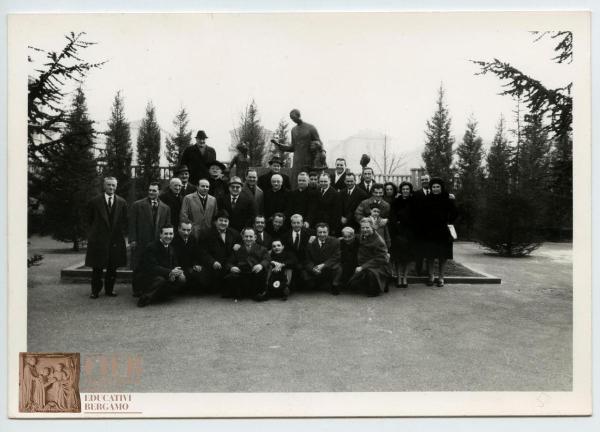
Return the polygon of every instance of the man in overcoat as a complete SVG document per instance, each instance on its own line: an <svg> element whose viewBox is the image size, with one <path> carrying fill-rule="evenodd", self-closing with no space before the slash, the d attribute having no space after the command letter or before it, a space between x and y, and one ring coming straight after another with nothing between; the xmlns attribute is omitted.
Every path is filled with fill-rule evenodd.
<svg viewBox="0 0 600 432"><path fill-rule="evenodd" d="M117 181L114 177L105 177L103 181L104 193L98 195L89 201L87 206L88 242L85 260L85 265L92 268L91 291L90 298L97 299L103 286L102 275L105 268L104 286L105 294L113 297L117 295L114 291L117 267L126 265L127 260L126 241L128 219L127 214L127 204L124 199L116 195Z"/></svg>
<svg viewBox="0 0 600 432"><path fill-rule="evenodd" d="M270 189L271 185L271 179L274 175L279 174L282 178L282 188L285 190L290 190L291 188L290 178L285 174L281 172L282 165L282 161L280 157L274 156L269 160L269 164L270 170L266 173L260 176L258 179L257 185L264 191Z"/></svg>
<svg viewBox="0 0 600 432"><path fill-rule="evenodd" d="M167 205L170 210L171 221L171 225L176 226L179 224L179 218L184 195L181 193L182 187L182 181L177 177L173 177L175 178L170 179L168 188L163 192L159 196L160 201Z"/></svg>
<svg viewBox="0 0 600 432"><path fill-rule="evenodd" d="M218 203L218 207L227 211L229 214L230 219L229 226L240 232L243 228L252 226L255 214L255 207L252 199L245 194L240 193L243 185L240 177L234 176L229 181L229 192L220 199Z"/></svg>
<svg viewBox="0 0 600 432"><path fill-rule="evenodd" d="M198 192L191 194L184 197L180 214L180 222L192 223L192 233L194 237L199 238L200 232L211 227L215 215L218 209L216 198L208 194L210 186L208 179L203 179L199 181Z"/></svg>
<svg viewBox="0 0 600 432"><path fill-rule="evenodd" d="M345 182L346 187L340 191L341 205L342 214L340 220L342 228L349 226L355 229L358 229L358 224L355 220L354 216L356 209L362 201L368 198L367 193L362 189L356 186L356 176L352 173L346 173Z"/></svg>
<svg viewBox="0 0 600 432"><path fill-rule="evenodd" d="M289 193L286 212L285 213L288 221L292 215L298 214L302 216L305 228L309 228L309 221L313 220L313 215L319 196L317 191L308 187L309 183L309 178L307 172L299 172L297 180L297 188L293 190Z"/></svg>
<svg viewBox="0 0 600 432"><path fill-rule="evenodd" d="M338 191L340 191L346 187L345 180L347 174L346 161L344 158L337 158L335 162L335 172L330 176L331 180L331 185Z"/></svg>
<svg viewBox="0 0 600 432"><path fill-rule="evenodd" d="M172 242L177 258L178 264L184 272L186 287L191 290L198 291L202 288L206 281L202 277L201 248L196 238L191 235L192 227L192 223L181 222Z"/></svg>
<svg viewBox="0 0 600 432"><path fill-rule="evenodd" d="M187 147L183 153L180 162L181 165L185 165L189 168L190 178L190 182L194 185L198 184L198 181L203 178L208 178L209 174L208 169L211 162L216 160L216 150L206 144L206 140L208 137L203 130L199 130L196 135L196 143Z"/></svg>
<svg viewBox="0 0 600 432"><path fill-rule="evenodd" d="M319 176L319 184L320 188L316 203L315 204L311 226L315 227L318 222L323 222L328 224L331 235L337 235L341 218L341 208L340 195L335 189L330 186L330 177L324 173Z"/></svg>
<svg viewBox="0 0 600 432"><path fill-rule="evenodd" d="M219 210L215 219L214 225L207 229L201 232L199 243L201 246L201 256L203 277L209 281L210 286L223 293L223 280L227 272L227 263L233 252L233 246L236 244L241 244L241 238L239 232L229 227L229 214L224 210Z"/></svg>
<svg viewBox="0 0 600 432"><path fill-rule="evenodd" d="M242 194L246 195L252 199L254 204L255 210L255 215L264 214L264 193L262 189L257 185L258 177L258 172L254 169L249 169L247 172L245 182L242 189Z"/></svg>
<svg viewBox="0 0 600 432"><path fill-rule="evenodd" d="M132 258L132 264L133 276L132 281L133 295L137 297L141 294L139 275L140 268L145 248L160 237L161 228L167 224L171 225L170 208L158 199L159 191L159 184L153 181L148 188L148 196L133 203L129 216L129 235L128 239L133 253Z"/></svg>
<svg viewBox="0 0 600 432"><path fill-rule="evenodd" d="M364 217L370 216L371 210L371 205L376 204L381 208L381 217L388 218L390 210L390 205L383 199L384 189L383 185L381 183L377 183L372 186L372 195L368 198L364 200L359 204L354 213L355 220L358 224Z"/></svg>

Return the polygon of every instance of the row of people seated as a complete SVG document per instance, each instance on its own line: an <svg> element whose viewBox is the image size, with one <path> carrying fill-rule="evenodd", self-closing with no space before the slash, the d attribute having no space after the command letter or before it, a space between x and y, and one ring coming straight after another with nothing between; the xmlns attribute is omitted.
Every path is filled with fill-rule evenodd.
<svg viewBox="0 0 600 432"><path fill-rule="evenodd" d="M296 214L291 217L291 229L282 235L269 238L261 227L264 216L257 216L253 227L243 228L241 233L229 226L229 216L226 210L221 210L216 216L213 226L201 232L198 238L193 237L191 223L181 221L176 232L171 224L161 227L159 240L153 242L145 248L141 265L136 275L140 288L138 306L142 307L162 300L185 290L205 292L217 291L224 297L238 300L250 296L258 302L276 296L286 301L292 290L306 290L325 289L337 296L344 287L356 291L365 291L370 296L375 296L387 290L387 283L391 275L389 268L389 253L384 241L374 228L374 220L369 217L362 219L360 236L355 236L353 227L345 227L341 240L331 235L327 223L318 223L314 231L304 227L302 217Z"/></svg>

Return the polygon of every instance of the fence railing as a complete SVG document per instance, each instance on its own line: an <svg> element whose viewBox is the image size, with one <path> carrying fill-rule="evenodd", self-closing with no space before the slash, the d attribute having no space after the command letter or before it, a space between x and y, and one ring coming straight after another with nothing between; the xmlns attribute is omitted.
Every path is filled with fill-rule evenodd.
<svg viewBox="0 0 600 432"><path fill-rule="evenodd" d="M392 182L397 185L404 181L411 182L416 190L416 188L420 187L420 180L424 172L425 171L417 168L412 168L410 174L390 174L386 175L379 173L374 173L374 180L378 183ZM157 173L160 180L169 180L173 175L173 168L166 166L160 166ZM135 179L141 177L143 167L136 165L131 165L131 177ZM100 163L97 165L98 173L103 174L105 164ZM266 167L258 167L257 170L259 175L268 170ZM290 168L282 168L283 173L289 174ZM329 169L329 173L333 173L334 169ZM361 178L359 173L357 181Z"/></svg>

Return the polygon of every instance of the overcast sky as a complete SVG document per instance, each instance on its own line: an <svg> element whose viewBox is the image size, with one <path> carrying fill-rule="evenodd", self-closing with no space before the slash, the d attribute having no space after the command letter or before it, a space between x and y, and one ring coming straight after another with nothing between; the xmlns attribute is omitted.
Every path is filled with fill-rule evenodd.
<svg viewBox="0 0 600 432"><path fill-rule="evenodd" d="M346 138L364 129L386 133L401 143L398 151L403 152L423 145L425 124L434 112L438 88L443 81L457 142L461 139L468 116L474 115L486 145L492 139L500 114L504 114L510 123L514 102L508 97L499 95L502 83L492 75L476 76L477 68L468 59L499 59L509 62L551 87L564 85L572 80L572 66L555 64L551 60L554 45L549 39L535 43L523 24L489 19L491 15L470 17L436 14L379 14L264 14L52 16L30 17L30 44L45 49L61 49L64 34L70 31L86 31L87 39L99 43L81 53L89 61L109 60L102 68L91 72L84 85L91 117L102 125L109 118L112 101L117 90L123 91L127 118L131 121L142 119L147 101L154 102L159 123L164 130L171 131L173 118L182 105L188 110L191 130L204 129L221 159L228 159L229 130L236 125L241 111L253 98L257 103L263 125L273 131L281 118L288 119L290 109L299 108L305 121L316 125L325 144Z"/></svg>

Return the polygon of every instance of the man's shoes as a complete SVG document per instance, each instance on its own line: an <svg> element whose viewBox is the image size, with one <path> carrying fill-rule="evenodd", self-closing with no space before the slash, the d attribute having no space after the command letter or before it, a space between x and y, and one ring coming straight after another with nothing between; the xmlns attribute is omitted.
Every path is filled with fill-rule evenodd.
<svg viewBox="0 0 600 432"><path fill-rule="evenodd" d="M266 301L268 299L267 295L267 291L266 290L256 295L254 298L255 301L260 302Z"/></svg>
<svg viewBox="0 0 600 432"><path fill-rule="evenodd" d="M142 294L138 292L134 292L133 294L132 292L132 296L136 298L142 297L141 296Z"/></svg>
<svg viewBox="0 0 600 432"><path fill-rule="evenodd" d="M98 299L99 295L96 293L91 293L89 297L89 298L94 299Z"/></svg>
<svg viewBox="0 0 600 432"><path fill-rule="evenodd" d="M445 279L441 278L437 280L436 286L439 287L444 287L444 280Z"/></svg>
<svg viewBox="0 0 600 432"><path fill-rule="evenodd" d="M428 279L426 283L427 286L433 286L434 284L434 280L432 279Z"/></svg>
<svg viewBox="0 0 600 432"><path fill-rule="evenodd" d="M117 297L118 295L117 293L113 292L106 292L105 295L109 297Z"/></svg>
<svg viewBox="0 0 600 432"><path fill-rule="evenodd" d="M144 295L142 295L139 299L137 303L138 308L139 307L143 307L147 306L150 302L150 298L148 296Z"/></svg>
<svg viewBox="0 0 600 432"><path fill-rule="evenodd" d="M339 286L335 285L331 287L331 294L335 296L339 295L340 293L340 291Z"/></svg>

